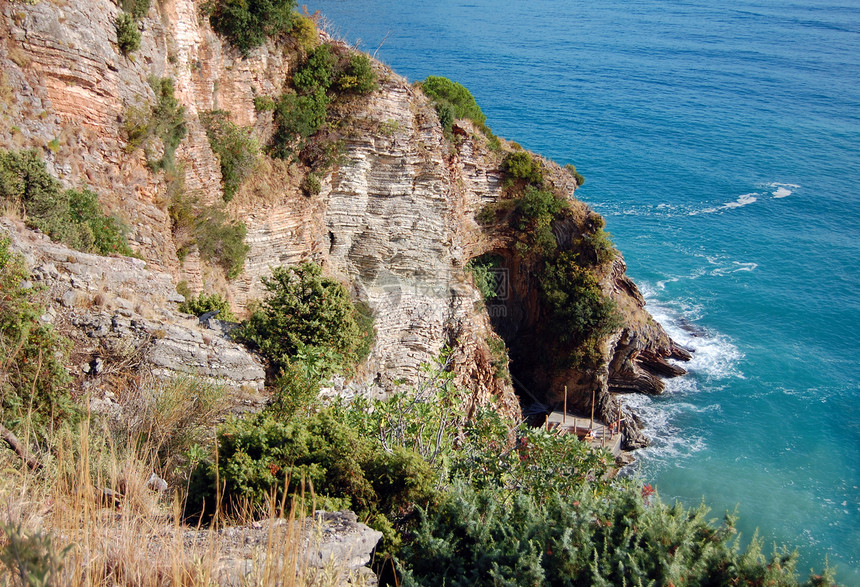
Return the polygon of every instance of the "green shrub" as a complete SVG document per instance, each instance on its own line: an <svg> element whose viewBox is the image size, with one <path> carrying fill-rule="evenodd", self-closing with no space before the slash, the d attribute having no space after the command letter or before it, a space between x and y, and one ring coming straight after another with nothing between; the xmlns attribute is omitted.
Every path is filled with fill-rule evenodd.
<svg viewBox="0 0 860 587"><path fill-rule="evenodd" d="M343 70L338 76L336 82L336 88L341 92L359 94L368 94L378 89L375 72L373 71L370 59L366 54L360 53L351 53Z"/></svg>
<svg viewBox="0 0 860 587"><path fill-rule="evenodd" d="M320 177L315 172L309 172L302 181L301 188L306 195L309 196L318 195L322 188Z"/></svg>
<svg viewBox="0 0 860 587"><path fill-rule="evenodd" d="M290 33L293 39L300 49L305 53L311 52L319 43L319 33L316 26L312 20L304 15L296 14L292 29Z"/></svg>
<svg viewBox="0 0 860 587"><path fill-rule="evenodd" d="M0 417L4 425L15 430L26 424L33 426L34 431L41 434L60 421L75 418L79 414L68 393L71 379L64 366L69 350L69 342L40 320L44 311L34 286L28 284L29 273L22 259L10 251L8 239L0 239L0 339Z"/></svg>
<svg viewBox="0 0 860 587"><path fill-rule="evenodd" d="M220 110L206 112L201 114L200 119L206 131L210 146L219 157L223 186L223 200L228 203L233 197L246 177L252 173L256 165L259 151L259 146L256 141L251 135L250 129L240 128L229 120L229 113Z"/></svg>
<svg viewBox="0 0 860 587"><path fill-rule="evenodd" d="M573 176L576 182L577 186L582 186L585 180L583 176L577 171L576 167L572 164L567 164L563 167L569 174Z"/></svg>
<svg viewBox="0 0 860 587"><path fill-rule="evenodd" d="M419 525L398 556L402 562L404 586L427 585L615 585L799 585L796 574L796 553L776 552L770 560L761 555L761 542L754 541L744 553L738 548L733 518L717 526L707 519L708 510L703 506L688 511L680 505L668 506L655 497L647 499L640 488L629 483L598 494L586 488L568 495L556 494L541 507L524 495L505 500L492 490L476 490L460 483L440 507L428 511L421 507ZM832 577L811 579L810 584L823 584Z"/></svg>
<svg viewBox="0 0 860 587"><path fill-rule="evenodd" d="M261 45L269 38L290 32L294 22L295 0L210 0L204 4L204 10L208 12L213 29L224 37L245 56L253 49Z"/></svg>
<svg viewBox="0 0 860 587"><path fill-rule="evenodd" d="M5 200L23 208L30 226L37 228L55 240L63 242L76 249L105 255L113 253L132 255L124 235L125 228L115 219L105 215L102 211L96 194L85 188L81 190L62 190L59 182L48 173L43 161L36 151L11 152L0 151L0 200Z"/></svg>
<svg viewBox="0 0 860 587"><path fill-rule="evenodd" d="M236 278L243 270L245 260L249 247L244 241L247 230L243 222L231 220L223 209L217 206L208 206L201 204L197 198L187 196L181 186L182 182L178 177L170 185L176 184L170 197L169 212L172 221L175 240L179 243L178 255L182 260L190 247L197 246L201 256L205 260L221 267L229 279Z"/></svg>
<svg viewBox="0 0 860 587"><path fill-rule="evenodd" d="M59 551L51 534L38 530L26 532L22 521L14 522L9 520L0 522L0 531L4 537L5 544L0 551L0 560L11 574L19 580L21 586L49 586L61 584L65 555L75 546L71 544ZM20 584L14 580L11 584Z"/></svg>
<svg viewBox="0 0 860 587"><path fill-rule="evenodd" d="M502 163L501 168L508 180L520 180L528 184L540 187L543 183L543 171L541 163L529 153L525 151L516 151L507 154Z"/></svg>
<svg viewBox="0 0 860 587"><path fill-rule="evenodd" d="M502 265L503 259L497 255L486 254L470 260L466 265L466 270L471 273L475 281L476 286L481 293L484 300L490 300L498 296L497 290L499 285L496 280L498 274L497 271Z"/></svg>
<svg viewBox="0 0 860 587"><path fill-rule="evenodd" d="M148 167L154 171L160 170L173 171L175 150L187 134L185 119L185 109L175 97L173 79L152 77L149 81L156 98L156 103L149 107L132 106L127 109L124 117L123 128L128 140L128 152L143 146L146 154ZM153 141L161 142L160 157L156 154L159 150L154 148Z"/></svg>
<svg viewBox="0 0 860 587"><path fill-rule="evenodd" d="M311 483L320 508L350 508L374 525L375 513L396 520L410 513L415 504L428 504L434 497L432 471L423 459L401 448L384 451L370 437L362 437L327 410L304 418L293 418L286 422L265 414L246 420L235 420L220 427L217 436L219 450L217 472L224 489L224 504L228 510L249 504L259 512L268 512L267 504L270 499L301 491L302 483ZM189 513L196 514L204 509L204 502L214 505L214 480L215 465L210 463L207 471L201 471L189 497Z"/></svg>
<svg viewBox="0 0 860 587"><path fill-rule="evenodd" d="M244 263L249 247L244 241L247 231L246 227L243 222L230 220L226 213L221 209L214 206L209 207L205 206L199 209L198 216L194 224L194 241L202 257L215 263L223 268L228 279L232 279L241 274L244 268Z"/></svg>
<svg viewBox="0 0 860 587"><path fill-rule="evenodd" d="M139 49L141 41L141 36L137 20L130 14L126 12L120 12L116 18L114 23L117 36L117 42L120 50L124 55L128 55Z"/></svg>
<svg viewBox="0 0 860 587"><path fill-rule="evenodd" d="M324 91L320 90L314 93L306 95L298 95L291 93L285 93L277 100L274 117L276 126L269 151L272 156L284 159L290 158L294 153L298 142L316 133L325 122L329 99Z"/></svg>
<svg viewBox="0 0 860 587"><path fill-rule="evenodd" d="M567 251L558 255L556 259L546 261L540 280L541 296L549 311L548 319L552 325L552 330L561 343L572 345L575 350L569 359L576 365L587 367L596 367L601 357L598 347L600 340L620 327L622 321L614 302L602 293L598 279L593 273L578 264L576 252Z"/></svg>
<svg viewBox="0 0 860 587"><path fill-rule="evenodd" d="M273 111L276 109L276 105L275 101L272 97L268 96L254 96L254 102L255 110L258 112Z"/></svg>
<svg viewBox="0 0 860 587"><path fill-rule="evenodd" d="M481 128L485 128L486 118L469 90L460 84L439 76L429 76L419 84L423 92L433 101L443 127L449 132L454 119L470 119Z"/></svg>
<svg viewBox="0 0 860 587"><path fill-rule="evenodd" d="M232 312L229 303L224 297L217 293L209 294L202 293L198 296L193 296L189 297L183 302L178 305L178 310L185 313L200 316L208 312L215 311L219 311L217 318L224 321L235 321L235 316Z"/></svg>
<svg viewBox="0 0 860 587"><path fill-rule="evenodd" d="M151 0L122 0L121 4L124 11L130 14L136 19L139 20L143 18L148 14L151 4Z"/></svg>
<svg viewBox="0 0 860 587"><path fill-rule="evenodd" d="M512 226L520 232L520 240L517 244L517 250L524 255L530 254L540 256L552 255L557 247L557 242L552 229L553 223L568 214L570 210L570 205L568 201L547 190L542 190L529 185L522 196L514 200L514 213L511 217Z"/></svg>
<svg viewBox="0 0 860 587"><path fill-rule="evenodd" d="M332 86L336 60L329 45L323 43L310 52L304 62L297 70L293 76L293 85L299 94L313 94L321 91L326 92Z"/></svg>
<svg viewBox="0 0 860 587"><path fill-rule="evenodd" d="M274 268L271 277L261 279L268 295L243 327L240 335L242 339L258 348L276 369L283 368L304 346L331 351L328 363L318 371L324 377L334 372L351 368L358 359L358 353L369 333L360 329L356 319L356 311L344 286L333 279L323 276L319 265L306 262L296 266Z"/></svg>

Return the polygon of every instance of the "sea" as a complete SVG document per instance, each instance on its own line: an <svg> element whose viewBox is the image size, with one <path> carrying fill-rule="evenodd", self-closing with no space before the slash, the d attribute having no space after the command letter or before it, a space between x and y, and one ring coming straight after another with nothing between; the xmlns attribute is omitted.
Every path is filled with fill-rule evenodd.
<svg viewBox="0 0 860 587"><path fill-rule="evenodd" d="M696 505L704 499L716 520L736 511L744 541L757 534L769 554L775 544L799 549L801 576L829 560L842 584L860 586L860 112L860 0L603 0L594 3L553 0L320 0L307 3L309 12L320 10L333 33L380 59L413 82L437 74L462 83L472 92L495 133L564 164L573 163L586 180L576 195L606 217L608 229L655 316L678 342L695 351L687 376L670 381L665 395L627 397L646 421L651 447L638 452L638 475L655 486L664 500Z"/></svg>

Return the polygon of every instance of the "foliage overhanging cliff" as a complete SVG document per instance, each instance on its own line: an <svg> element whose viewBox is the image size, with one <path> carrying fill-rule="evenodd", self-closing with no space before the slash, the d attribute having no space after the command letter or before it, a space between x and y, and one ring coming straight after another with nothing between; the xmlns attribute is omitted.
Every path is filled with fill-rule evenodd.
<svg viewBox="0 0 860 587"><path fill-rule="evenodd" d="M478 405L497 397L501 412L518 416L521 402L559 403L567 386L573 407L587 412L595 396L597 415L612 423L619 412L611 391L659 393L664 386L658 377L684 372L665 361L686 356L644 310L644 301L625 271L623 259L603 239L602 220L572 195L582 177L494 137L481 120L455 120L466 114L436 107L426 93L438 98L439 88L423 92L378 62L361 63L349 46L323 36L327 49L319 56L317 33L305 18L292 37L235 47L224 41L192 0L162 0L141 11L131 8L141 39L128 45L122 8L107 0L72 6L49 2L13 3L1 0L0 149L40 149L50 171L69 189L85 185L97 193L102 206L127 226L130 246L152 267L187 283L191 292L221 291L240 309L262 295L261 280L274 267L311 259L321 264L374 312L377 328L376 343L352 386L389 393L402 381L415 381L421 365L435 358L446 344L454 347L453 371ZM505 295L484 300L474 282L471 260L492 258L494 275L504 276ZM558 330L558 323L571 324L568 309L589 295L595 303L582 306L593 316L575 328ZM540 170L540 181L521 173L510 161L525 156ZM315 72L332 64L342 73L321 90ZM287 129L288 152L262 154ZM287 125L289 115L301 109L310 125ZM645 442L633 426L627 440L631 447ZM377 84L358 88L369 66ZM601 303L604 298L612 298L612 317ZM515 386L507 375L507 349Z"/></svg>

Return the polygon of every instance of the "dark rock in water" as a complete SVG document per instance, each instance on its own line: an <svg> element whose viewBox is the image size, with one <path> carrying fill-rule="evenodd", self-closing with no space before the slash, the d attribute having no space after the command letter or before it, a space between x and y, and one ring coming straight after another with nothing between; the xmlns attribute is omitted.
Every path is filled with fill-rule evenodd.
<svg viewBox="0 0 860 587"><path fill-rule="evenodd" d="M671 350L670 358L683 361L688 361L692 359L692 353L695 352L691 349L688 349L675 343L673 343Z"/></svg>
<svg viewBox="0 0 860 587"><path fill-rule="evenodd" d="M649 350L642 350L639 354L636 360L644 369L653 374L664 377L676 377L686 374L686 370L670 363L663 357Z"/></svg>
<svg viewBox="0 0 860 587"><path fill-rule="evenodd" d="M704 336L707 334L704 328L681 317L678 320L678 326L695 337L699 337Z"/></svg>

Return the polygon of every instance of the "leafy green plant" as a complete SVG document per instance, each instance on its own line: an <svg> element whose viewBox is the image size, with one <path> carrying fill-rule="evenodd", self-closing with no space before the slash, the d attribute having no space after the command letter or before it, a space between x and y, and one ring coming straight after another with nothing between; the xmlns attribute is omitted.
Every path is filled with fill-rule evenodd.
<svg viewBox="0 0 860 587"><path fill-rule="evenodd" d="M215 473L223 484L223 502L227 510L248 504L259 511L267 512L269 500L301 491L302 483L311 483L321 507L341 509L351 508L370 523L388 533L386 539L389 547L398 540L388 520L406 517L417 504L426 504L435 498L432 470L423 459L401 448L386 451L339 420L328 410L310 416L282 421L266 413L247 420L235 420L220 427L217 436L219 451L217 467L214 463L207 463L197 475L189 494L188 513L193 514L203 511L206 503L214 505Z"/></svg>
<svg viewBox="0 0 860 587"><path fill-rule="evenodd" d="M708 510L703 506L688 510L679 505L664 505L657 497L644 498L642 488L632 484L618 485L598 494L586 487L570 494L554 494L541 505L523 494L506 501L493 489L477 490L464 484L456 484L450 496L436 509L419 508L420 523L398 555L403 568L402 584L406 586L437 584L454 585L494 584L501 585L726 585L730 584L765 585L800 585L795 571L797 555L778 550L770 559L761 556L761 542L754 541L745 552L739 549L732 517L719 525L707 519ZM824 584L829 578L812 577L807 585Z"/></svg>
<svg viewBox="0 0 860 587"><path fill-rule="evenodd" d="M173 79L152 77L149 81L157 101L149 107L132 106L127 109L124 117L123 128L127 138L129 152L143 146L147 159L147 163L153 171L161 170L170 171L174 170L174 158L176 149L187 134L187 127L185 121L185 108L178 101L175 96Z"/></svg>
<svg viewBox="0 0 860 587"><path fill-rule="evenodd" d="M351 53L343 69L337 77L335 86L338 91L345 93L364 94L368 94L378 89L377 81L377 77L372 68L371 62L369 57L362 53Z"/></svg>
<svg viewBox="0 0 860 587"><path fill-rule="evenodd" d="M503 259L497 255L490 254L486 254L470 260L466 265L466 269L473 277L475 284L481 293L484 300L490 300L496 298L498 294L497 290L498 284L496 281L497 270L502 266Z"/></svg>
<svg viewBox="0 0 860 587"><path fill-rule="evenodd" d="M244 55L248 54L251 50L263 44L267 39L290 32L295 21L294 10L296 5L295 0L210 0L204 4L203 10L209 14L210 22L214 30L224 37Z"/></svg>
<svg viewBox="0 0 860 587"><path fill-rule="evenodd" d="M601 355L598 347L600 340L621 326L621 319L614 302L602 293L599 282L596 276L578 263L576 253L569 251L561 252L555 259L546 261L540 280L541 296L549 311L549 317L555 334L562 343L572 345L575 349L570 358L573 363L586 367L596 367Z"/></svg>
<svg viewBox="0 0 860 587"><path fill-rule="evenodd" d="M283 159L287 159L293 156L300 141L309 137L319 130L325 122L329 100L324 91L319 90L313 93L305 95L299 95L289 92L282 94L276 103L274 116L276 127L269 150L270 155Z"/></svg>
<svg viewBox="0 0 860 587"><path fill-rule="evenodd" d="M244 241L247 230L243 222L231 220L225 211L220 206L206 206L195 197L186 195L182 184L181 176L172 174L170 203L168 209L173 226L174 237L179 245L178 256L182 259L190 247L196 246L202 258L222 268L229 279L234 278L243 272L245 260L249 247Z"/></svg>
<svg viewBox="0 0 860 587"><path fill-rule="evenodd" d="M51 534L40 531L26 532L21 521L15 522L0 522L0 530L5 536L7 542L0 552L0 560L18 580L22 586L33 587L47 587L60 584L65 555L74 547L71 543L59 552Z"/></svg>
<svg viewBox="0 0 860 587"><path fill-rule="evenodd" d="M141 36L137 21L133 15L126 12L120 12L117 16L114 23L117 36L117 41L120 51L127 56L139 49L141 41Z"/></svg>
<svg viewBox="0 0 860 587"><path fill-rule="evenodd" d="M453 121L460 118L471 120L481 128L485 128L486 118L469 90L460 84L440 76L429 76L419 84L420 88L433 102L440 118L443 128L450 132Z"/></svg>
<svg viewBox="0 0 860 587"><path fill-rule="evenodd" d="M309 196L318 195L322 188L320 177L315 172L309 172L302 181L301 187L304 193Z"/></svg>
<svg viewBox="0 0 860 587"><path fill-rule="evenodd" d="M336 59L329 45L325 44L318 46L310 52L304 62L297 70L293 76L293 85L299 94L313 94L320 91L325 92L331 87L335 71Z"/></svg>
<svg viewBox="0 0 860 587"><path fill-rule="evenodd" d="M206 131L210 146L219 158L222 175L224 201L229 203L243 182L253 171L257 162L257 157L260 149L256 140L252 137L249 129L240 128L229 120L229 113L219 110L206 112L201 114L200 119Z"/></svg>
<svg viewBox="0 0 860 587"><path fill-rule="evenodd" d="M217 293L208 294L202 293L198 296L192 296L188 298L178 306L179 311L197 316L213 311L218 311L217 319L227 321L235 321L235 316L231 311L229 302L224 297Z"/></svg>
<svg viewBox="0 0 860 587"><path fill-rule="evenodd" d="M104 214L99 204L97 195L85 188L80 190L62 190L59 182L48 173L43 160L36 151L0 151L0 198L22 208L26 214L28 224L44 232L54 239L65 243L74 248L105 255L113 253L132 255L124 235L125 229L118 220Z"/></svg>
<svg viewBox="0 0 860 587"><path fill-rule="evenodd" d="M577 171L576 167L572 164L565 164L564 168L569 174L573 176L576 182L577 186L582 186L585 180L583 176Z"/></svg>
<svg viewBox="0 0 860 587"><path fill-rule="evenodd" d="M10 251L8 239L0 239L0 333L0 415L5 426L15 429L27 423L37 431L43 432L62 420L74 419L79 414L69 395L70 377L64 366L69 350L69 342L40 320L45 308L39 303L38 291L28 281L29 273L22 259Z"/></svg>
<svg viewBox="0 0 860 587"><path fill-rule="evenodd" d="M243 326L240 335L242 339L258 348L277 370L283 367L305 346L332 350L331 360L320 371L322 376L353 367L358 359L358 351L370 334L360 329L356 319L356 311L344 286L333 279L323 276L319 265L306 262L296 266L274 268L271 277L261 279L268 293L258 308Z"/></svg>
<svg viewBox="0 0 860 587"><path fill-rule="evenodd" d="M151 4L151 0L122 0L121 4L124 11L130 14L136 19L139 20L143 18L148 14Z"/></svg>
<svg viewBox="0 0 860 587"><path fill-rule="evenodd" d="M543 171L541 163L529 153L525 151L515 151L507 154L503 160L501 167L510 183L514 180L520 180L526 184L540 187L543 183Z"/></svg>

